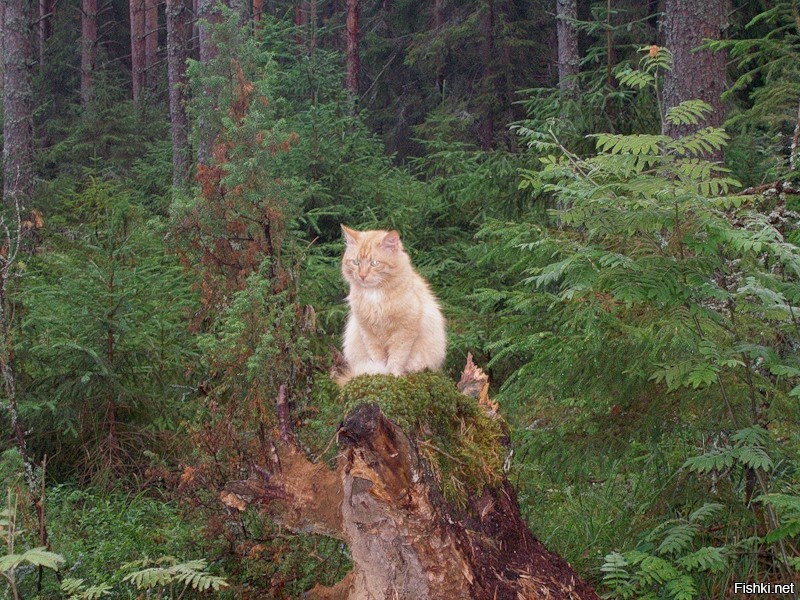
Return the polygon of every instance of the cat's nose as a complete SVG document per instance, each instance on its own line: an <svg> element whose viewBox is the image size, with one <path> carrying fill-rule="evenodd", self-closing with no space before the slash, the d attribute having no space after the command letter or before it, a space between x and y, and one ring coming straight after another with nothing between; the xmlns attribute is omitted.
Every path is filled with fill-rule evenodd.
<svg viewBox="0 0 800 600"><path fill-rule="evenodd" d="M365 273L359 273L359 277L360 277L362 281L366 279L367 274Z"/></svg>

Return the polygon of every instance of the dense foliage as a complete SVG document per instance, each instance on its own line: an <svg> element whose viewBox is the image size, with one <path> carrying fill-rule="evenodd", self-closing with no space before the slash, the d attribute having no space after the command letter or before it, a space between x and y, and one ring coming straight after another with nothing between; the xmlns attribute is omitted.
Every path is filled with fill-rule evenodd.
<svg viewBox="0 0 800 600"><path fill-rule="evenodd" d="M1 473L8 500L1 531L8 549L0 568L11 594L70 598L199 596L289 598L340 579L350 564L345 547L323 536L291 535L253 508L238 514L218 500L225 483L266 465L277 429L276 398L286 398L299 444L317 460L331 461L336 428L356 392L380 398L389 417L429 438L425 452L454 504L497 473L507 450L495 443L504 435L446 382L457 374L468 351L487 369L515 449L511 477L533 532L610 598L731 598L733 581L796 581L800 570L800 330L800 217L798 207L798 2L738 2L727 39L706 44L732 57L726 127L699 126L712 107L692 97L666 110L661 92L673 57L659 45L654 3L581 1L576 21L582 57L577 98L559 93L551 66L555 25L548 2L436 2L434 25L420 2L364 3L361 97L346 92L339 4L274 2L255 25L228 8L209 29L215 52L209 60L190 60L188 89L193 151L208 146L210 158L193 166L193 181L173 189L165 72L142 102L128 101L128 3L114 0L98 18L111 42L101 44L91 103L79 100L77 0L58 7L35 82L36 192L25 206L4 205L0 230L0 368L4 377ZM340 224L398 229L416 267L433 284L448 319L449 351L445 375L420 374L393 388L383 377L357 379L341 394L328 375L345 317L345 285L339 274ZM419 404L419 388L443 400L441 407ZM695 129L679 136L664 135L667 123Z"/></svg>

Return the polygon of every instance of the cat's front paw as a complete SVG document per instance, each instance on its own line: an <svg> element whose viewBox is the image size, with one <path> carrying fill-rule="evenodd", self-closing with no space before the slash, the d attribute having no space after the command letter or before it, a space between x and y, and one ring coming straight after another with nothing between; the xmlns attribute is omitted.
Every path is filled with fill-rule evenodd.
<svg viewBox="0 0 800 600"><path fill-rule="evenodd" d="M374 360L369 360L360 364L358 370L358 374L374 375L383 374L383 375L392 373L385 362Z"/></svg>

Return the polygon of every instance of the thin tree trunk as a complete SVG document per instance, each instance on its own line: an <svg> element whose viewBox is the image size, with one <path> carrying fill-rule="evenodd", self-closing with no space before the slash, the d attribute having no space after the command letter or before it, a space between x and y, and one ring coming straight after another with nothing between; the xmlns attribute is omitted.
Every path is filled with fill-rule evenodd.
<svg viewBox="0 0 800 600"><path fill-rule="evenodd" d="M606 84L609 89L613 88L614 84L613 72L614 56L613 29L613 21L612 0L607 0L606 15Z"/></svg>
<svg viewBox="0 0 800 600"><path fill-rule="evenodd" d="M483 75L481 84L483 111L479 127L479 135L481 148L486 151L491 150L493 145L494 127L494 112L496 99L494 86L495 82L495 62L494 23L494 0L484 0L482 14L480 19L482 36L481 55L483 66Z"/></svg>
<svg viewBox="0 0 800 600"><path fill-rule="evenodd" d="M360 0L346 0L346 9L347 13L346 24L347 72L346 87L352 97L357 99L359 91L360 62L359 43L359 24L361 7Z"/></svg>
<svg viewBox="0 0 800 600"><path fill-rule="evenodd" d="M189 57L187 34L189 19L189 10L184 0L167 0L166 7L167 47L170 116L173 158L173 186L180 187L187 181L189 163L188 158L188 120L185 105L185 94L187 81L186 64Z"/></svg>
<svg viewBox="0 0 800 600"><path fill-rule="evenodd" d="M253 21L256 23L260 22L263 11L263 0L253 0Z"/></svg>
<svg viewBox="0 0 800 600"><path fill-rule="evenodd" d="M55 8L55 0L39 0L38 42L38 54L40 67L44 65L44 56L46 43L52 34L52 14Z"/></svg>
<svg viewBox="0 0 800 600"><path fill-rule="evenodd" d="M247 23L249 19L249 0L224 0L227 6L234 12L239 14L240 25L243 25Z"/></svg>
<svg viewBox="0 0 800 600"><path fill-rule="evenodd" d="M130 0L131 42L131 61L132 93L133 101L136 103L140 102L143 91L145 87L145 77L146 59L144 35L145 31L144 6L143 0Z"/></svg>
<svg viewBox="0 0 800 600"><path fill-rule="evenodd" d="M444 8L445 0L434 0L433 7L433 11L434 29L438 35L442 35L442 31L444 26ZM444 93L444 61L445 57L441 55L437 57L436 78L436 87L437 91L440 95Z"/></svg>
<svg viewBox="0 0 800 600"><path fill-rule="evenodd" d="M82 0L81 21L81 102L83 106L88 105L92 98L97 55L97 22L98 0Z"/></svg>
<svg viewBox="0 0 800 600"><path fill-rule="evenodd" d="M148 90L155 90L158 80L157 64L158 62L158 0L145 0L144 10L145 22L144 34L145 42L145 79Z"/></svg>
<svg viewBox="0 0 800 600"><path fill-rule="evenodd" d="M318 19L318 11L317 0L309 0L308 4L309 8L309 34L308 32L309 40L308 44L309 46L309 56L313 58L318 41L317 39Z"/></svg>
<svg viewBox="0 0 800 600"><path fill-rule="evenodd" d="M301 27L306 27L309 22L309 8L307 0L299 0L296 5L295 10L295 22L296 26Z"/></svg>
<svg viewBox="0 0 800 600"><path fill-rule="evenodd" d="M193 59L199 61L200 59L200 30L199 19L200 10L199 6L200 0L191 0L192 4L192 48L191 55Z"/></svg>
<svg viewBox="0 0 800 600"><path fill-rule="evenodd" d="M4 133L3 160L4 177L3 188L4 201L7 206L23 205L29 201L33 191L33 127L32 120L33 102L31 65L34 61L34 50L32 30L33 10L36 6L28 0L6 0L3 31L4 43L4 104L3 129Z"/></svg>
<svg viewBox="0 0 800 600"><path fill-rule="evenodd" d="M218 50L213 41L210 27L221 22L221 16L217 8L217 0L197 0L197 17L199 24L199 59L201 63L206 65L217 56ZM209 129L202 116L197 124L199 135L197 154L197 161L200 166L210 164L215 136L214 132ZM204 90L204 95L210 95L210 90Z"/></svg>
<svg viewBox="0 0 800 600"><path fill-rule="evenodd" d="M577 0L556 0L559 87L562 97L573 99L577 98L578 90L577 76L579 72L580 59L578 41L578 32L574 24L577 19Z"/></svg>
<svg viewBox="0 0 800 600"><path fill-rule="evenodd" d="M798 155L800 152L800 106L799 104L798 109L797 121L795 126L791 144L790 147L790 169L794 170L798 169Z"/></svg>
<svg viewBox="0 0 800 600"><path fill-rule="evenodd" d="M5 2L2 0L0 0L0 65L4 65L4 60L5 54L4 50L5 44ZM0 77L0 80L4 79Z"/></svg>
<svg viewBox="0 0 800 600"><path fill-rule="evenodd" d="M221 22L221 16L216 8L217 3L216 0L197 0L197 9L199 50L200 62L206 64L215 58L217 54L217 49L212 40L210 25L214 25Z"/></svg>
<svg viewBox="0 0 800 600"><path fill-rule="evenodd" d="M686 100L697 99L707 102L713 109L706 119L696 126L676 125L665 122L663 126L664 133L673 137L685 135L705 126L719 126L724 122L725 111L721 98L725 85L725 74L726 57L724 53L705 50L695 51L706 39L719 40L727 23L729 0L707 0L703 2L692 0L666 0L664 20L666 35L666 47L673 53L673 68L666 73L664 89L664 103L666 111ZM709 157L715 159L721 159L721 152Z"/></svg>
<svg viewBox="0 0 800 600"><path fill-rule="evenodd" d="M650 44L659 44L658 35L658 22L659 12L658 10L659 0L647 0L647 22L649 30L650 40Z"/></svg>

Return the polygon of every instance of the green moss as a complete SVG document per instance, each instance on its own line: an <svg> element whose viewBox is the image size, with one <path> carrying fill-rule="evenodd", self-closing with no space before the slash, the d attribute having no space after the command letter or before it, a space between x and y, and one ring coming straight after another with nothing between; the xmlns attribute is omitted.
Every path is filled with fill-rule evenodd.
<svg viewBox="0 0 800 600"><path fill-rule="evenodd" d="M459 509L465 507L470 494L480 494L484 486L498 483L502 477L503 447L499 440L504 434L502 421L489 417L476 400L461 393L451 380L439 373L424 372L397 378L392 376L359 376L343 387L341 395L346 414L361 404L376 403L387 417L402 427L406 433L417 440L420 451L427 460L439 481L445 498Z"/></svg>

